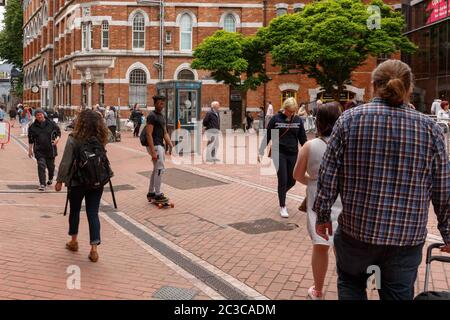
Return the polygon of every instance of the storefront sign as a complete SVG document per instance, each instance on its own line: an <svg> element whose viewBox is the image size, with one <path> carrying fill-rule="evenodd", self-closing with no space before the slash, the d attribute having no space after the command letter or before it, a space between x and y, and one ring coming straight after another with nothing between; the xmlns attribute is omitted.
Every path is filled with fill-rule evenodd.
<svg viewBox="0 0 450 320"><path fill-rule="evenodd" d="M448 0L430 0L428 4L426 9L426 13L428 17L426 24L431 24L446 18L446 17L450 16L450 6L448 6Z"/></svg>

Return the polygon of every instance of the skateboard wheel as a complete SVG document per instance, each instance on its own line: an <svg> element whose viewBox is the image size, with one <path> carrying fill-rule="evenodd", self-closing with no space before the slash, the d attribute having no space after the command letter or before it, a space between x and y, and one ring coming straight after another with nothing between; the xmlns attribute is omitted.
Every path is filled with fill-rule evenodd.
<svg viewBox="0 0 450 320"><path fill-rule="evenodd" d="M170 205L171 208L174 208L174 204L172 202Z"/></svg>
<svg viewBox="0 0 450 320"><path fill-rule="evenodd" d="M158 203L158 207L160 210L163 206L164 205L160 203L159 205Z"/></svg>

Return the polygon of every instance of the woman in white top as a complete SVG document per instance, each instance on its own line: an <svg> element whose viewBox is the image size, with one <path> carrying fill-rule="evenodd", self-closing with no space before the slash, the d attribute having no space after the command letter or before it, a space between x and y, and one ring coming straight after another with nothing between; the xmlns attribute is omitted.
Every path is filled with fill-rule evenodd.
<svg viewBox="0 0 450 320"><path fill-rule="evenodd" d="M318 134L318 138L308 141L300 150L294 172L294 178L301 183L307 186L307 228L313 243L312 266L314 281L314 285L308 290L308 294L311 299L316 300L323 299L323 287L328 265L328 248L334 244L332 235L328 241L319 236L316 232L315 227L317 215L312 209L317 193L317 182L321 161L326 150L328 141L335 123L341 114L339 103L333 102L319 106L317 110L316 123ZM334 231L337 227L337 219L342 209L342 205L339 196L332 208L332 212L331 217Z"/></svg>

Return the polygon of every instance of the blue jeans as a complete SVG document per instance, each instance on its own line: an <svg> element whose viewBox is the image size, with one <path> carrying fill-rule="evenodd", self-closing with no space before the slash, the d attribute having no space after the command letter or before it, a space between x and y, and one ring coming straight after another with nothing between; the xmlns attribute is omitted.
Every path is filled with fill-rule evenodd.
<svg viewBox="0 0 450 320"><path fill-rule="evenodd" d="M422 253L423 243L416 246L392 246L374 245L362 242L357 240L343 232L338 228L335 233L334 241L338 279L337 283L339 300L367 300L366 286L368 277L373 273L367 273L367 268L371 266L376 266L380 268L380 283L377 284L379 295L381 300L412 300L414 297L414 284L417 277L417 271L422 259Z"/></svg>
<svg viewBox="0 0 450 320"><path fill-rule="evenodd" d="M83 198L85 199L86 209L89 227L90 241L90 245L97 245L101 244L100 233L99 206L103 191L103 187L98 189L94 189L88 190L82 187L76 186L70 188L69 198L70 204L69 227L69 235L77 235L78 233L79 224L81 207Z"/></svg>

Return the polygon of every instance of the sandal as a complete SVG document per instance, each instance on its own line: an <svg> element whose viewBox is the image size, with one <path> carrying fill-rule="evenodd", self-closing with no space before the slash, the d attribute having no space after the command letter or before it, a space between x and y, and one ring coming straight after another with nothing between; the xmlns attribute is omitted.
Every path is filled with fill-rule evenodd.
<svg viewBox="0 0 450 320"><path fill-rule="evenodd" d="M78 251L78 242L74 241L76 242L71 241L67 243L66 244L66 248L71 251L75 252Z"/></svg>
<svg viewBox="0 0 450 320"><path fill-rule="evenodd" d="M88 257L90 261L95 262L97 262L99 258L98 253L95 251L91 251Z"/></svg>

